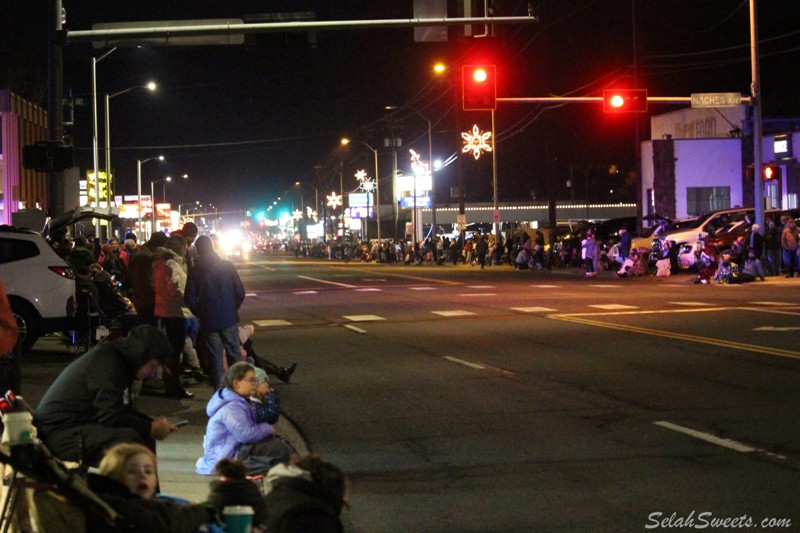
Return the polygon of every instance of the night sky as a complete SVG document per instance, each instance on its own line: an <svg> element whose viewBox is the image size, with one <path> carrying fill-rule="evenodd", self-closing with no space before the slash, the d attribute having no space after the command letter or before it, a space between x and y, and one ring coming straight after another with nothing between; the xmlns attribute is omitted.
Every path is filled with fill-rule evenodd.
<svg viewBox="0 0 800 533"><path fill-rule="evenodd" d="M354 145L345 151L338 146L342 136L360 139L380 149L381 185L388 194L391 156L383 141L394 127L404 144L397 154L400 168L408 169L408 147L427 155L427 124L416 112L384 110L386 105L411 106L433 122L433 157L444 159L461 149L460 134L474 123L490 130L489 113L465 113L460 110L460 63L489 62L498 64L499 96L599 96L604 88L633 87L635 37L639 45L636 57L638 84L654 96L685 96L698 92L750 92L749 6L746 0L683 0L636 2L637 25L634 37L631 0L544 0L531 3L539 23L495 27L495 38L461 40L453 29L448 43L414 43L412 29L319 32L313 44L304 33L253 36L242 46L178 48L120 48L97 65L98 93L116 92L154 80L160 85L157 93L135 90L111 100L112 162L119 193L135 194L136 160L163 154L167 161L144 165L144 189L149 190L150 180L187 173L190 181L167 185L170 202L215 202L220 209L261 208L300 180L327 189L338 188L340 160L346 189L355 187L354 171L363 167L372 175L372 152ZM606 115L599 104L558 106L502 104L496 113L499 199L503 201L570 197L566 186L570 165L578 174L590 172L593 199L634 201L623 179L634 166L634 115ZM64 0L68 30L88 30L97 22L223 18L247 18L253 14L312 11L318 20L411 18L412 1L290 1L94 2ZM763 116L800 115L797 73L800 57L800 3L795 0L759 0ZM46 102L47 51L46 10L42 2L12 1L0 3L0 84L39 102ZM65 91L86 98L91 90L91 56L103 54L86 43L67 46L65 60ZM468 200L491 201L491 167L488 157L477 162L467 155L463 165ZM78 165L91 169L91 115L89 107L76 107L72 133ZM439 202L447 201L458 165L452 164L437 175ZM499 16L527 14L528 1L496 1ZM435 77L431 68L435 60L451 65L450 75ZM645 116L639 118L643 137L648 134L649 122ZM651 113L670 111L676 106L650 106ZM622 172L610 177L605 170L613 163Z"/></svg>

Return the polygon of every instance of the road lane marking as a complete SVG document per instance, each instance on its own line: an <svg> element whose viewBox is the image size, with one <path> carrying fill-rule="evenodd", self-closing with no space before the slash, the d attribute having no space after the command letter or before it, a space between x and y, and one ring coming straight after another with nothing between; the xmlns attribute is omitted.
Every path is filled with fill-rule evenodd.
<svg viewBox="0 0 800 533"><path fill-rule="evenodd" d="M344 327L351 330L361 334L365 334L368 332L367 331L350 324L346 324Z"/></svg>
<svg viewBox="0 0 800 533"><path fill-rule="evenodd" d="M445 310L443 311L432 311L432 313L438 315L447 317L460 316L472 316L477 314L472 312L461 310Z"/></svg>
<svg viewBox="0 0 800 533"><path fill-rule="evenodd" d="M494 288L494 286L488 285L470 285L466 287L468 288L475 289L489 289Z"/></svg>
<svg viewBox="0 0 800 533"><path fill-rule="evenodd" d="M291 323L285 320L275 319L277 320L256 320L252 321L258 326L265 327L291 326Z"/></svg>
<svg viewBox="0 0 800 533"><path fill-rule="evenodd" d="M589 307L597 308L607 310L616 310L633 309L637 309L640 307L620 304L597 304L595 305L589 305Z"/></svg>
<svg viewBox="0 0 800 533"><path fill-rule="evenodd" d="M794 359L800 359L800 352L736 342L722 339L711 338L640 327L603 322L586 318L584 317L591 314L573 315L546 315L549 318L604 328L643 334L651 336L661 337L717 346ZM656 314L670 312L680 313L685 312L698 312L728 310L732 309L703 308L699 309L666 311L652 311L609 313L604 315ZM739 310L738 307L732 310Z"/></svg>
<svg viewBox="0 0 800 533"><path fill-rule="evenodd" d="M557 310L555 309L543 307L514 307L510 309L517 311L525 313L553 312Z"/></svg>
<svg viewBox="0 0 800 533"><path fill-rule="evenodd" d="M530 285L531 287L538 288L561 288L561 286L555 285L537 284L539 285Z"/></svg>
<svg viewBox="0 0 800 533"><path fill-rule="evenodd" d="M307 295L318 294L318 292L314 290L308 290L304 291L297 291L292 294L299 295Z"/></svg>
<svg viewBox="0 0 800 533"><path fill-rule="evenodd" d="M437 290L437 288L435 287L424 286L420 287L409 287L409 290L422 291L433 290Z"/></svg>
<svg viewBox="0 0 800 533"><path fill-rule="evenodd" d="M773 306L793 306L798 305L792 303L773 301L753 301L748 303L756 305Z"/></svg>
<svg viewBox="0 0 800 533"><path fill-rule="evenodd" d="M356 292L382 292L382 289L376 288L362 288L358 289L355 289Z"/></svg>
<svg viewBox="0 0 800 533"><path fill-rule="evenodd" d="M361 322L378 321L382 321L386 318L376 315L351 315L342 317L353 322Z"/></svg>
<svg viewBox="0 0 800 533"><path fill-rule="evenodd" d="M622 288L622 285L602 284L591 284L588 286L599 288L612 288L616 289L618 288Z"/></svg>
<svg viewBox="0 0 800 533"><path fill-rule="evenodd" d="M728 438L721 438L709 433L702 432L665 421L657 421L652 424L681 433L682 433L706 442L742 453L758 453L780 459L786 459L785 456L769 452L763 449L753 447Z"/></svg>
<svg viewBox="0 0 800 533"><path fill-rule="evenodd" d="M475 369L480 369L482 370L486 368L485 366L467 361L457 358L449 356L443 356L443 359Z"/></svg>
<svg viewBox="0 0 800 533"><path fill-rule="evenodd" d="M357 286L353 285L324 280L316 278L306 276L298 275L299 279L300 278L325 284L329 284L346 288L357 288Z"/></svg>
<svg viewBox="0 0 800 533"><path fill-rule="evenodd" d="M678 305L690 307L702 307L711 306L712 304L701 302L666 302L674 305Z"/></svg>
<svg viewBox="0 0 800 533"><path fill-rule="evenodd" d="M461 282L442 280L417 276L386 272L385 275L391 277L409 279L415 280L427 283L433 283L443 285L462 285ZM375 274L371 269L363 269L350 267L352 268L347 268L348 272L360 271L366 274ZM341 267L333 266L332 268L344 269L346 267Z"/></svg>
<svg viewBox="0 0 800 533"><path fill-rule="evenodd" d="M244 294L247 297L256 297L258 293L252 292Z"/></svg>
<svg viewBox="0 0 800 533"><path fill-rule="evenodd" d="M795 331L800 330L800 327L783 327L767 326L762 327L754 328L753 331L777 331L781 332L788 331Z"/></svg>
<svg viewBox="0 0 800 533"><path fill-rule="evenodd" d="M457 296L464 297L473 297L496 296L496 293L463 293L465 294L460 294Z"/></svg>

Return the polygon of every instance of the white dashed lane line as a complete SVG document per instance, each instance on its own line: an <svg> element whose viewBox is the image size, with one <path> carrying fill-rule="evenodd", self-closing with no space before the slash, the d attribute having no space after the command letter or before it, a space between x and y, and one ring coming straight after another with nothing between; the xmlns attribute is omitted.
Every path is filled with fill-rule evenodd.
<svg viewBox="0 0 800 533"><path fill-rule="evenodd" d="M636 309L640 308L636 306L625 305L621 304L598 304L596 305L589 305L589 307L601 309L606 310L617 310Z"/></svg>
<svg viewBox="0 0 800 533"><path fill-rule="evenodd" d="M527 313L538 313L555 312L558 310L544 307L514 307L510 309L516 311Z"/></svg>
<svg viewBox="0 0 800 533"><path fill-rule="evenodd" d="M432 311L433 314L435 314L446 317L461 316L473 316L477 314L469 311L461 310L443 310L441 311Z"/></svg>
<svg viewBox="0 0 800 533"><path fill-rule="evenodd" d="M350 315L342 317L352 322L361 322L378 321L382 321L386 320L385 318L377 315Z"/></svg>
<svg viewBox="0 0 800 533"><path fill-rule="evenodd" d="M288 326L293 325L289 321L277 319L271 319L269 320L253 320L254 324L261 327L271 327Z"/></svg>

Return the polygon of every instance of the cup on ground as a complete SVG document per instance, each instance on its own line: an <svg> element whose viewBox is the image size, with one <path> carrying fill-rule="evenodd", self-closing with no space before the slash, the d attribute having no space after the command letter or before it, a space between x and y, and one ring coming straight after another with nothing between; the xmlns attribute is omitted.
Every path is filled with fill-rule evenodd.
<svg viewBox="0 0 800 533"><path fill-rule="evenodd" d="M249 506L226 506L223 510L223 518L227 533L251 533L254 512L253 508Z"/></svg>

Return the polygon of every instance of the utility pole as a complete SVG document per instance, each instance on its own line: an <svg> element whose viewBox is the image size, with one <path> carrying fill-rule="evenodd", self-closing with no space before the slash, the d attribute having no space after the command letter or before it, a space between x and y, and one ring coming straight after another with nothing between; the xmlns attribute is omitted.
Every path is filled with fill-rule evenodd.
<svg viewBox="0 0 800 533"><path fill-rule="evenodd" d="M49 50L50 58L48 104L48 109L50 140L61 142L64 138L63 102L63 49L65 42L65 37L63 32L62 5L61 0L52 0L50 10L50 35ZM63 177L63 171L49 173L49 214L53 217L59 216L65 213L65 185Z"/></svg>

